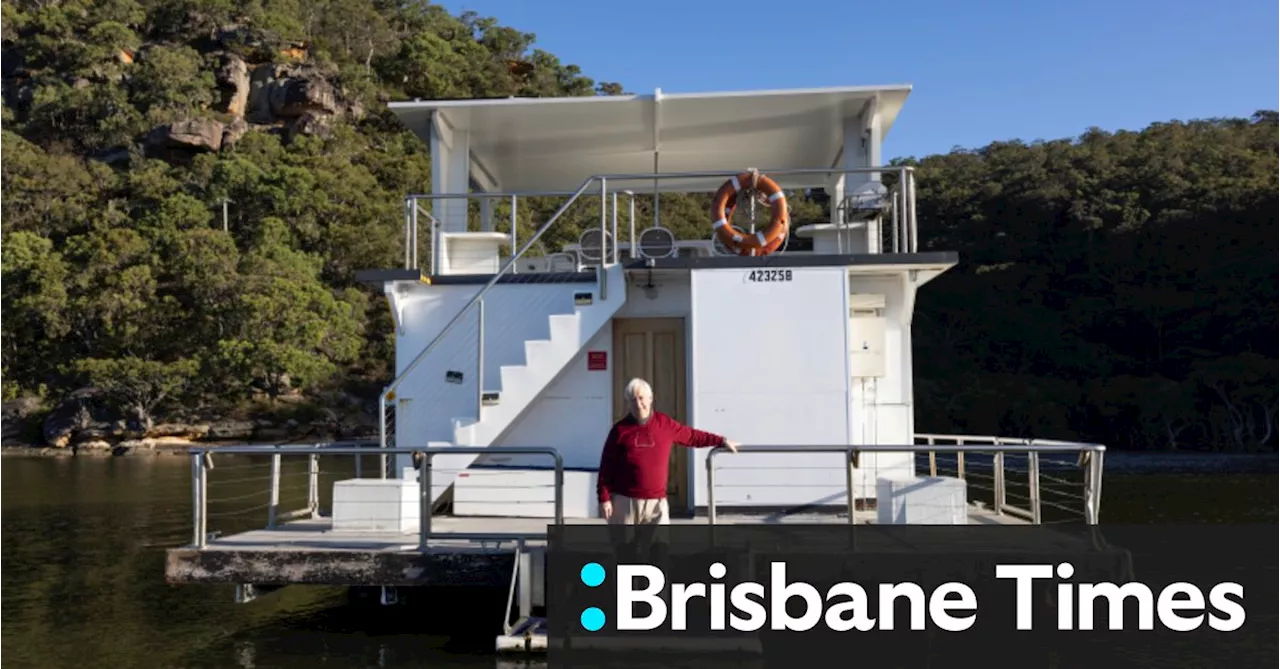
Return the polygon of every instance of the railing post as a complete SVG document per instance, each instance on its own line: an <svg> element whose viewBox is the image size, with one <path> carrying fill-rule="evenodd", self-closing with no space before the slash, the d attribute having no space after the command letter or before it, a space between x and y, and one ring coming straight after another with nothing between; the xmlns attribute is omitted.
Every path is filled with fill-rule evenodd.
<svg viewBox="0 0 1280 669"><path fill-rule="evenodd" d="M202 532L203 518L202 493L203 471L202 453L196 452L191 454L192 500L192 515L193 529L192 544L199 548L203 548L205 544L204 532Z"/></svg>
<svg viewBox="0 0 1280 669"><path fill-rule="evenodd" d="M559 526L564 524L564 474L563 459L558 452L552 451L555 462L555 524Z"/></svg>
<svg viewBox="0 0 1280 669"><path fill-rule="evenodd" d="M910 212L908 219L911 235L910 237L911 241L910 252L914 253L918 252L918 230L916 218L915 182L914 171L909 169L906 171L908 175Z"/></svg>
<svg viewBox="0 0 1280 669"><path fill-rule="evenodd" d="M279 501L281 470L281 457L280 453L276 452L271 454L270 467L270 482L268 512L268 528L275 529L277 525L277 520Z"/></svg>
<svg viewBox="0 0 1280 669"><path fill-rule="evenodd" d="M893 253L900 253L900 247L899 216L898 211L899 209L898 198L895 197L891 199L891 217L892 221L891 228L891 236Z"/></svg>
<svg viewBox="0 0 1280 669"><path fill-rule="evenodd" d="M1095 457L1094 468L1095 468L1096 480L1093 498L1095 525L1100 517L1101 494L1103 479L1103 474L1104 452L1100 450L1094 452Z"/></svg>
<svg viewBox="0 0 1280 669"><path fill-rule="evenodd" d="M480 421L482 412L484 392L483 388L484 384L484 357L485 315L484 300L480 299L477 304L478 321L477 340L477 408L476 419Z"/></svg>
<svg viewBox="0 0 1280 669"><path fill-rule="evenodd" d="M411 259L412 263L410 269L419 269L418 250L418 234L419 230L418 219L418 206L415 198L411 212L411 226L412 230L411 241Z"/></svg>
<svg viewBox="0 0 1280 669"><path fill-rule="evenodd" d="M713 462L719 447L711 449L708 453L706 462L707 476L708 522L712 525L716 525L716 519L715 487Z"/></svg>
<svg viewBox="0 0 1280 669"><path fill-rule="evenodd" d="M997 451L993 458L993 484L994 504L996 515L1003 515L1005 498L1004 489L1004 455L1003 451ZM998 449L1002 445L997 441L996 445Z"/></svg>
<svg viewBox="0 0 1280 669"><path fill-rule="evenodd" d="M1103 452L1095 449L1083 452L1085 471L1084 491L1085 515L1086 523L1090 525L1098 524L1100 512L1100 498L1102 479Z"/></svg>
<svg viewBox="0 0 1280 669"><path fill-rule="evenodd" d="M629 256L632 260L638 257L636 229L635 226L635 195L632 191L629 195L629 214L630 236Z"/></svg>
<svg viewBox="0 0 1280 669"><path fill-rule="evenodd" d="M600 263L603 268L609 264L607 240L608 203L607 182L607 178L600 178L600 219L601 249Z"/></svg>
<svg viewBox="0 0 1280 669"><path fill-rule="evenodd" d="M512 195L511 200L510 233L512 258L510 263L513 274L518 273L516 263L517 259L515 255L518 250L518 236L517 196Z"/></svg>
<svg viewBox="0 0 1280 669"><path fill-rule="evenodd" d="M387 409L389 391L385 391L380 395L378 416L379 422L379 459L380 479L386 479L388 476L388 456L386 450L389 446L388 441Z"/></svg>
<svg viewBox="0 0 1280 669"><path fill-rule="evenodd" d="M318 479L320 470L319 465L319 452L310 454L309 459L308 507L310 511L311 518L315 519L319 518L319 483ZM315 444L316 448L319 449L319 444Z"/></svg>
<svg viewBox="0 0 1280 669"><path fill-rule="evenodd" d="M199 471L199 502L198 506L199 512L199 522L197 530L199 538L197 544L198 548L206 548L208 538L207 527L208 514L207 510L208 498L208 470L211 466L211 454L206 452L201 455Z"/></svg>
<svg viewBox="0 0 1280 669"><path fill-rule="evenodd" d="M426 553L429 549L429 541L431 533L431 524L432 508L431 499L432 477L432 463L434 452L429 450L424 450L421 468L419 473L420 519L419 542L419 550Z"/></svg>
<svg viewBox="0 0 1280 669"><path fill-rule="evenodd" d="M611 194L611 205L612 211L611 215L612 221L612 236L613 240L612 255L612 264L617 264L619 260L618 225L618 193L615 192Z"/></svg>
<svg viewBox="0 0 1280 669"><path fill-rule="evenodd" d="M1037 525L1041 524L1041 516L1042 512L1041 505L1040 487L1039 464L1039 452L1028 452L1028 475L1029 493L1032 516L1032 522Z"/></svg>
<svg viewBox="0 0 1280 669"><path fill-rule="evenodd" d="M845 452L845 465L847 484L849 523L851 525L856 525L856 510L855 487L854 483L855 479L855 467L854 452L851 446Z"/></svg>
<svg viewBox="0 0 1280 669"><path fill-rule="evenodd" d="M908 193L906 169L902 167L898 172L898 184L901 203L899 220L902 227L902 242L903 252L910 253L909 215Z"/></svg>
<svg viewBox="0 0 1280 669"><path fill-rule="evenodd" d="M416 211L416 201L411 197L405 197L404 210L405 221L404 234L404 265L405 269L412 269L411 256L413 218Z"/></svg>
<svg viewBox="0 0 1280 669"><path fill-rule="evenodd" d="M433 275L437 273L437 268L443 264L443 258L439 255L442 251L443 246L440 236L440 225L438 219L434 216L428 213L429 231L430 237L428 275ZM415 211L417 206L415 202Z"/></svg>

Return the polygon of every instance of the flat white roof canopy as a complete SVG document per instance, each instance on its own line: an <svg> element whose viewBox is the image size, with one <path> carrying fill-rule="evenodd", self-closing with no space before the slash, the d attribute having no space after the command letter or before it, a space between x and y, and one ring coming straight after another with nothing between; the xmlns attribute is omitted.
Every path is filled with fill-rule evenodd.
<svg viewBox="0 0 1280 669"><path fill-rule="evenodd" d="M840 159L846 123L856 123L871 103L879 111L881 142L887 134L910 91L910 85L709 93L549 98L525 98L392 102L389 107L410 130L429 143L434 117L456 132L468 132L472 165L494 177L503 192L574 191L589 177L600 174L650 174L655 173L821 168L833 167ZM665 191L715 190L725 179L661 180L659 188ZM775 177L787 188L822 187L829 181L824 174ZM652 193L654 180L610 184L610 191L626 189Z"/></svg>

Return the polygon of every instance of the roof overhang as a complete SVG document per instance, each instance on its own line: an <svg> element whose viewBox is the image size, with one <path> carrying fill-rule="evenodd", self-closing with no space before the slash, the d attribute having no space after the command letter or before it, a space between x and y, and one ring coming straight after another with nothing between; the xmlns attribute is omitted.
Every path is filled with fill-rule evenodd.
<svg viewBox="0 0 1280 669"><path fill-rule="evenodd" d="M521 98L392 102L388 108L425 142L430 140L432 123L441 121L451 130L468 132L471 157L507 192L572 191L593 175L739 171L754 167L763 170L830 168L839 162L846 123L857 120L871 104L879 111L881 142L890 129L911 89L909 85L708 93L552 98ZM662 191L704 191L717 189L724 177L660 181ZM828 181L826 174L776 177L786 188L821 187ZM653 179L637 180L626 184L616 183L610 190L630 188L639 192L653 192Z"/></svg>

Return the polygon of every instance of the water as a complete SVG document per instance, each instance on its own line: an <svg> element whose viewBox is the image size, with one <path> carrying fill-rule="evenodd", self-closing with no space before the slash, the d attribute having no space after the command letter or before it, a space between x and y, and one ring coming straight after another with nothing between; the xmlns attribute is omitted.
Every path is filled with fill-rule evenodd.
<svg viewBox="0 0 1280 669"><path fill-rule="evenodd" d="M350 601L341 589L288 588L246 605L235 605L230 586L169 586L164 581L164 548L188 542L190 535L189 461L180 457L74 458L4 457L2 477L2 641L6 666L48 668L95 666L138 667L415 667L424 665L494 667L492 628L475 630L468 615L499 622L502 602L448 597L446 606L410 614ZM1274 459L1263 463L1264 473L1242 472L1231 459L1192 460L1191 471L1169 471L1186 460L1154 459L1115 453L1108 456L1103 498L1103 523L1277 522L1278 479Z"/></svg>

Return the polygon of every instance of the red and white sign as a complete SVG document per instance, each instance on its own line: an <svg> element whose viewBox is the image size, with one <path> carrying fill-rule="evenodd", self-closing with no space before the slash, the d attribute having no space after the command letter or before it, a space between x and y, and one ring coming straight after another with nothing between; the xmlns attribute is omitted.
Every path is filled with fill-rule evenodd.
<svg viewBox="0 0 1280 669"><path fill-rule="evenodd" d="M588 351L587 356L587 365L589 371L602 371L607 370L607 351Z"/></svg>

